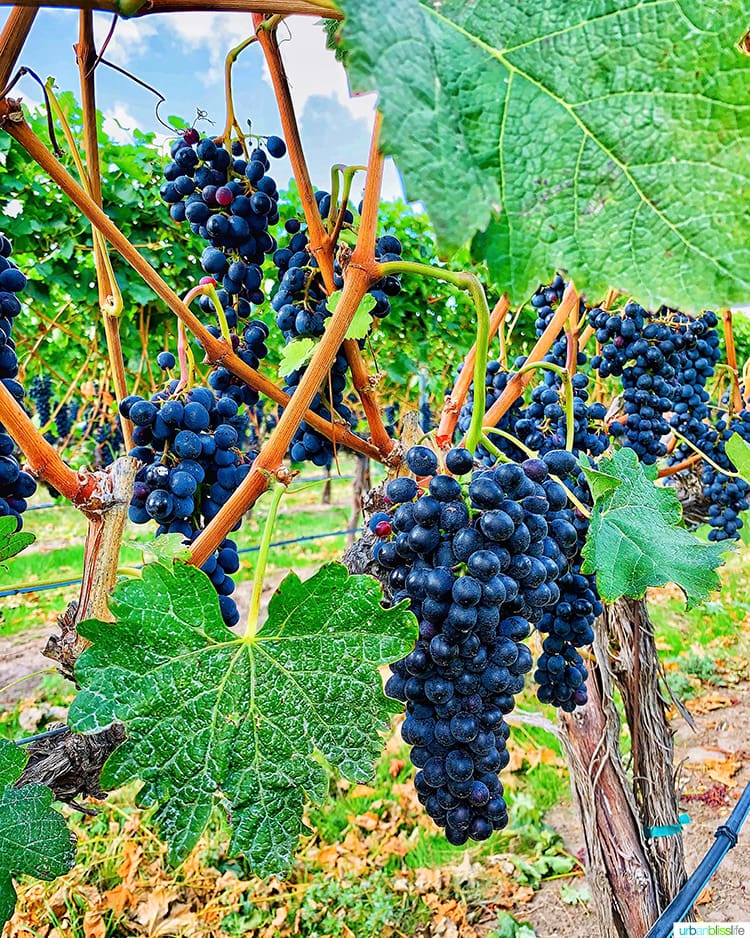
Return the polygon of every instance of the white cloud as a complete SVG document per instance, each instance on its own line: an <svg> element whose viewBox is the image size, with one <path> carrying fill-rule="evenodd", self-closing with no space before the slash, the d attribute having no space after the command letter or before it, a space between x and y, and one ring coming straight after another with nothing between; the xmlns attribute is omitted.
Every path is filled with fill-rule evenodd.
<svg viewBox="0 0 750 938"><path fill-rule="evenodd" d="M287 41L282 41L280 46L289 85L297 114L302 115L307 101L313 96L324 96L333 98L347 109L355 119L366 118L371 125L376 99L374 94L351 96L345 71L342 64L336 60L334 53L326 48L325 31L311 17L296 17L286 21L290 37ZM264 78L270 84L270 75L264 62ZM281 25L278 32L279 38L283 40L285 25Z"/></svg>
<svg viewBox="0 0 750 938"><path fill-rule="evenodd" d="M115 142L121 144L133 143L133 131L138 125L138 121L128 110L126 104L117 101L114 106L103 111L104 118L102 126L105 133Z"/></svg>
<svg viewBox="0 0 750 938"><path fill-rule="evenodd" d="M206 60L206 71L200 74L201 81L207 85L222 80L224 63L227 52L254 32L251 14L217 13L189 13L159 14L158 21L160 27L166 26L170 35L187 46L192 50L205 49L207 53Z"/></svg>
<svg viewBox="0 0 750 938"><path fill-rule="evenodd" d="M157 26L147 17L130 20L119 19L116 25L114 34L104 53L105 58L122 67L127 67L132 61L149 51L149 42L157 33ZM112 17L109 15L94 13L94 34L96 46L99 51L112 25Z"/></svg>

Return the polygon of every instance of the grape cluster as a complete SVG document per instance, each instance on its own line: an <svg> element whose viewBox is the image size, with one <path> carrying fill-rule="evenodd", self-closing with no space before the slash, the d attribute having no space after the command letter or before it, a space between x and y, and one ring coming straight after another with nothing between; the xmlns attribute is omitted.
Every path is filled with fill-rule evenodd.
<svg viewBox="0 0 750 938"><path fill-rule="evenodd" d="M708 518L711 529L708 534L708 539L715 542L737 538L744 523L740 513L750 508L750 486L743 478L728 476L706 461L701 471L701 482L705 493L711 502L708 512ZM745 441L750 443L750 410L744 409L735 415L724 414L716 421L715 428L710 428L705 437L700 441L701 449L719 466L730 469L732 465L726 454L724 445L735 432Z"/></svg>
<svg viewBox="0 0 750 938"><path fill-rule="evenodd" d="M0 233L0 380L15 399L20 403L24 397L24 389L16 379L18 372L18 361L12 336L13 322L22 309L18 296L26 287L26 278L10 258L12 251L12 243ZM0 423L0 516L13 516L16 520L16 530L20 530L23 524L22 515L27 507L27 500L36 490L36 483L32 476L21 469L18 455L13 439L5 432L5 428Z"/></svg>
<svg viewBox="0 0 750 938"><path fill-rule="evenodd" d="M327 294L317 262L310 249L307 235L296 217L285 222L285 231L289 237L287 245L278 249L273 258L279 273L279 286L270 303L277 315L275 321L287 344L301 338L319 338L324 333L326 320L330 317ZM343 418L353 430L357 424L357 417L344 400L348 364L343 352L339 351L328 377L309 408L328 422L334 417ZM330 441L303 422L290 443L290 457L295 462L309 461L320 467L330 466L333 458L333 447ZM390 313L390 298L400 292L400 283L397 277L387 276L373 286L370 292L375 301L371 315L381 318ZM399 240L389 234L378 239L375 252L377 261L400 260L402 248ZM305 369L301 368L287 374L285 392L293 396ZM321 216L325 218L330 208L330 194L318 190L315 194ZM343 287L343 272L337 259L334 268L334 286ZM351 225L355 216L346 206L343 211L344 223Z"/></svg>
<svg viewBox="0 0 750 938"><path fill-rule="evenodd" d="M510 712L534 661L524 642L530 631L530 622L541 622L546 607L559 602L558 581L568 568L567 554L575 550L578 532L557 515L568 502L564 487L548 478L547 463L536 459L472 471L473 456L464 449L453 449L446 455L447 472L462 476L471 473L468 485L461 485L454 475L439 473L435 454L419 445L406 454L407 465L415 475L431 478L426 493L409 477L395 479L385 488L391 509L374 514L369 525L379 538L372 556L384 570L394 603L406 598L419 621L419 638L414 651L393 666L386 693L408 704L401 735L411 747L412 763L420 770L414 779L420 800L454 845L485 838L508 822L507 810L498 773L508 763L506 714Z"/></svg>
<svg viewBox="0 0 750 938"><path fill-rule="evenodd" d="M49 374L43 375L36 375L29 384L28 392L28 396L34 405L38 418L40 427L46 426L50 421L52 414L52 397L53 393L52 380Z"/></svg>
<svg viewBox="0 0 750 938"><path fill-rule="evenodd" d="M622 316L603 310L592 310L589 317L602 351L590 361L604 379L610 375L622 378L625 420L610 422L610 433L633 449L644 464L649 465L666 455L667 449L662 438L668 434L671 426L695 429L707 414L708 393L704 387L718 359L718 336L715 331L718 320L712 311L695 320L671 310L648 311L633 301L626 305Z"/></svg>
<svg viewBox="0 0 750 938"><path fill-rule="evenodd" d="M246 416L238 414L238 403L229 396L218 397L212 388L199 386L178 394L176 381L171 381L164 390L147 399L132 394L120 403L120 413L132 421L134 447L129 454L146 464L138 471L129 517L136 524L158 522L157 534L177 533L190 543L218 512L250 470L255 453L242 454L237 447L239 436L236 425L244 426ZM223 619L229 627L237 623L239 615L233 598L234 584L231 574L239 570L239 559L235 542L227 538L202 567L217 590Z"/></svg>
<svg viewBox="0 0 750 938"><path fill-rule="evenodd" d="M548 515L552 534L565 542L570 564L556 582L560 592L559 600L555 605L547 608L537 626L538 631L544 634L543 651L538 660L534 678L538 686L537 695L541 702L551 704L569 712L586 702L587 696L585 684L588 674L582 657L577 649L590 644L594 638L593 627L594 619L602 613L603 607L596 590L595 577L581 573L582 560L580 552L588 529L588 519L576 509L566 507ZM549 470L581 501L590 501L590 494L579 469L576 457L571 452L559 450L547 454L544 458ZM575 547L571 527L576 533Z"/></svg>
<svg viewBox="0 0 750 938"><path fill-rule="evenodd" d="M191 127L171 144L172 161L164 169L165 181L160 190L161 198L170 205L170 215L177 222L188 221L192 232L209 243L200 257L204 271L218 280L240 320L252 313L252 305L264 302L262 287L262 266L265 256L275 253L277 245L268 228L278 222L278 192L275 180L269 174L270 157L279 158L285 154L286 146L279 137L267 137L265 148L259 145L247 155L242 141L233 141L229 150L209 137L202 137Z"/></svg>

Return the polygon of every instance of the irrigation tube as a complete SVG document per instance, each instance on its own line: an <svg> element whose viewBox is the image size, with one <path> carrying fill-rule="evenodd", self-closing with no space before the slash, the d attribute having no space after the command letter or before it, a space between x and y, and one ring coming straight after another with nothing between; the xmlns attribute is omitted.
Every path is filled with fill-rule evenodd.
<svg viewBox="0 0 750 938"><path fill-rule="evenodd" d="M716 840L693 873L688 879L678 894L666 908L644 938L672 938L674 924L681 922L692 907L703 889L715 873L727 852L737 844L739 833L750 811L750 783L743 792L725 824L719 827L715 833Z"/></svg>

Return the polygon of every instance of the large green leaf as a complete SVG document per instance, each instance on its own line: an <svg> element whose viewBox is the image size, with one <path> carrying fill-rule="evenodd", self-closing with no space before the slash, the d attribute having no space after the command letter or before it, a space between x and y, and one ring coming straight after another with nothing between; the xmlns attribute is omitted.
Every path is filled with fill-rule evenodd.
<svg viewBox="0 0 750 938"><path fill-rule="evenodd" d="M475 253L488 261L494 278L518 300L527 296L543 272L562 265L593 298L613 285L651 304L663 302L688 308L745 301L750 293L750 243L746 236L750 199L750 60L736 45L750 24L748 0L594 0L590 3L496 0L395 0L387 5L339 0L346 17L341 37L354 90L378 89L383 117L383 145L402 169L409 198L423 200L445 250L453 250L477 233Z"/></svg>
<svg viewBox="0 0 750 938"><path fill-rule="evenodd" d="M52 809L53 795L50 789L44 786L33 784L17 788L12 787L21 774L26 762L26 754L11 741L3 739L0 743L0 931L15 909L16 896L11 875L26 874L48 881L69 871L75 860L75 836L67 829L63 815Z"/></svg>
<svg viewBox="0 0 750 938"><path fill-rule="evenodd" d="M117 720L126 725L127 739L105 764L101 784L111 788L139 778L145 782L139 797L144 804L159 802L158 824L169 841L172 862L185 858L205 827L218 795L230 812L234 829L231 850L243 853L259 874L268 875L284 871L303 828L302 813L306 798L319 803L327 792L327 774L316 752L352 780L368 778L381 745L378 734L397 705L384 696L377 667L404 655L414 646L416 622L403 604L390 610L382 608L380 587L372 577L350 575L341 564L328 564L305 582L290 573L270 602L267 621L254 638L240 638L223 624L215 591L204 573L180 562L170 569L160 564L145 566L142 577L117 586L111 607L118 624L89 621L78 628L93 643L77 662L76 675L82 689L70 709L69 724L78 731L95 732Z"/></svg>
<svg viewBox="0 0 750 938"><path fill-rule="evenodd" d="M705 543L681 526L682 508L673 488L656 486L648 477L632 449L620 448L612 458L601 459L598 472L585 471L591 478L595 502L588 535L582 553L584 560L583 573L595 573L598 591L604 600L610 602L622 596L640 598L649 587L674 582L684 591L689 608L706 599L721 585L715 569L721 564L726 546ZM602 472L607 480L616 480L614 485L599 485Z"/></svg>

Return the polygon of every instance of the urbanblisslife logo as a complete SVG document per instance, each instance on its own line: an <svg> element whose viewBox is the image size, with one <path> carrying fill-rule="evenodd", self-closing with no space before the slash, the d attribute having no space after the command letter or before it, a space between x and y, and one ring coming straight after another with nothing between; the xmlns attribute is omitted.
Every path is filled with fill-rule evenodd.
<svg viewBox="0 0 750 938"><path fill-rule="evenodd" d="M750 938L750 923L730 923L676 923L673 928L673 938L710 938L715 938L715 936L732 936L736 938L743 936Z"/></svg>

